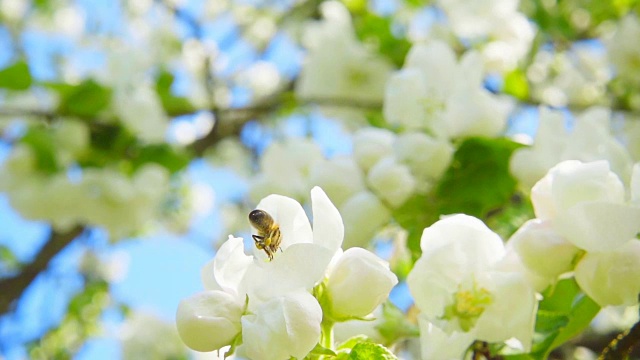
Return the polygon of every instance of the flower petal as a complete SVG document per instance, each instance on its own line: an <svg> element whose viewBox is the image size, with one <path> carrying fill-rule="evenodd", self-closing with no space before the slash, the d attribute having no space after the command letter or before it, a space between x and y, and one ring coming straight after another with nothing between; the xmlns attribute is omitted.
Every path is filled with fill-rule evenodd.
<svg viewBox="0 0 640 360"><path fill-rule="evenodd" d="M330 250L334 251L341 247L344 237L344 225L340 214L338 210L330 200L326 194L321 188L316 186L311 190L311 194L313 215L313 243L323 246Z"/></svg>
<svg viewBox="0 0 640 360"><path fill-rule="evenodd" d="M458 360L463 358L467 349L473 342L475 335L473 332L455 332L448 334L426 319L424 316L419 317L421 351L423 360Z"/></svg>
<svg viewBox="0 0 640 360"><path fill-rule="evenodd" d="M215 280L220 287L226 291L238 295L242 295L241 283L245 274L252 263L252 256L247 256L244 252L243 238L235 238L229 235L229 239L221 246L216 255L213 262L213 272ZM207 268L207 264L203 270L204 272Z"/></svg>
<svg viewBox="0 0 640 360"><path fill-rule="evenodd" d="M635 237L640 230L640 208L622 204L599 202L585 202L577 205L561 215L553 223L558 233L577 246L588 251L608 251L618 247Z"/></svg>
<svg viewBox="0 0 640 360"><path fill-rule="evenodd" d="M301 244L293 244L282 253L276 255L273 261L267 262L256 260L247 273L246 279L249 292L249 297L251 301L266 300L275 296L281 295L298 288L310 289L323 278L326 269L334 253L321 245L303 243Z"/></svg>
<svg viewBox="0 0 640 360"><path fill-rule="evenodd" d="M280 195L269 195L261 201L256 208L263 210L271 215L280 228L281 234L281 246L283 250L292 244L297 243L312 243L313 237L311 227L309 220L301 205L296 200Z"/></svg>

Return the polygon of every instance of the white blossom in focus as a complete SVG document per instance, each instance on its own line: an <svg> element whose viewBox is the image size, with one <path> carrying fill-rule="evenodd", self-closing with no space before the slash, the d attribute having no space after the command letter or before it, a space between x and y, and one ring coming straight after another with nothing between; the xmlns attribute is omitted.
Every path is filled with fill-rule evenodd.
<svg viewBox="0 0 640 360"><path fill-rule="evenodd" d="M459 358L474 339L492 342L500 342L512 338L518 339L526 351L531 345L537 302L534 290L523 273L501 270L497 266L506 253L501 238L489 229L478 219L465 215L453 215L444 218L424 230L421 240L422 255L415 264L407 279L410 290L421 313L421 341L434 347L423 346L423 359L448 359Z"/></svg>
<svg viewBox="0 0 640 360"><path fill-rule="evenodd" d="M278 360L292 358L303 358L317 345L320 335L320 325L322 318L322 310L316 299L309 293L302 291L298 291L281 296L273 298L261 304L250 313L242 317L242 329L243 345L239 352L244 354L251 359Z"/></svg>
<svg viewBox="0 0 640 360"><path fill-rule="evenodd" d="M634 238L640 230L640 207L627 203L624 185L618 176L609 170L609 162L602 160L586 163L569 159L555 166L532 189L531 198L536 216L543 221L551 220L555 231L576 246L587 251L607 251L615 248Z"/></svg>
<svg viewBox="0 0 640 360"><path fill-rule="evenodd" d="M328 270L326 286L327 295L330 300L331 317L341 319L352 317L363 317L369 314L387 298L391 290L398 282L397 276L390 271L388 263L367 250L355 247L346 250Z"/></svg>
<svg viewBox="0 0 640 360"><path fill-rule="evenodd" d="M230 345L232 341L241 331L241 317L244 309L244 299L240 298L221 290L214 290L201 292L182 300L177 308L176 321L177 328L183 342L192 349L203 352L217 350L225 346Z"/></svg>

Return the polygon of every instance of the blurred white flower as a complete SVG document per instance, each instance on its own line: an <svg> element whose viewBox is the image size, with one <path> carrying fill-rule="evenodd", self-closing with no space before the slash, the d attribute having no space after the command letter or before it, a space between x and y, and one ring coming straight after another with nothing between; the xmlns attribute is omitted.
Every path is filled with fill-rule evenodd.
<svg viewBox="0 0 640 360"><path fill-rule="evenodd" d="M365 184L362 171L352 157L340 156L327 160L323 160L315 163L310 172L309 177L309 183L320 187L324 190L335 205L339 207L354 194L365 189Z"/></svg>
<svg viewBox="0 0 640 360"><path fill-rule="evenodd" d="M510 169L525 190L529 189L555 165L564 160L580 160L585 161L608 160L611 165L613 171L626 181L631 174L632 160L625 148L611 135L610 126L611 113L608 109L597 107L592 107L577 117L574 128L570 133L566 128L563 114L559 111L552 110L545 108L540 108L540 123L534 144L530 147L518 149L514 152L510 161Z"/></svg>
<svg viewBox="0 0 640 360"><path fill-rule="evenodd" d="M416 181L408 167L406 165L396 162L395 158L391 157L387 157L379 161L369 172L367 177L367 181L371 189L387 204L394 208L401 206L414 192L416 187Z"/></svg>
<svg viewBox="0 0 640 360"><path fill-rule="evenodd" d="M387 156L393 154L393 145L395 138L395 134L389 130L371 127L365 127L356 132L353 137L354 155L355 160L365 173L369 171L378 161Z"/></svg>
<svg viewBox="0 0 640 360"><path fill-rule="evenodd" d="M304 35L304 42L309 50L301 71L300 77L296 84L296 95L304 99L349 99L357 101L368 101L373 102L382 100L385 84L392 67L385 59L368 50L356 39L348 10L339 1L326 1L319 6L324 19L309 24Z"/></svg>
<svg viewBox="0 0 640 360"><path fill-rule="evenodd" d="M350 198L344 203L341 209L345 226L345 236L344 247L347 248L356 246L363 247L368 246L369 242L380 229L390 221L391 217L391 211L382 202L377 196L368 191L361 191Z"/></svg>
<svg viewBox="0 0 640 360"><path fill-rule="evenodd" d="M636 83L640 83L640 50L637 45L637 40L640 36L640 22L635 14L629 14L618 23L615 31L611 37L605 41L607 48L610 60L616 68L616 76L623 79Z"/></svg>
<svg viewBox="0 0 640 360"><path fill-rule="evenodd" d="M117 332L122 345L122 359L127 360L147 360L176 358L183 358L187 356L187 348L183 345L173 324L163 320L153 314L137 311L128 317Z"/></svg>

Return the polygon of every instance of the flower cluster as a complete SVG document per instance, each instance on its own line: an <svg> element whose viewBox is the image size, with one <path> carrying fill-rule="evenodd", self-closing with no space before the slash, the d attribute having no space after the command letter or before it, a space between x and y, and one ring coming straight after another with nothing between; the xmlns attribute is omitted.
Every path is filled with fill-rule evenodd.
<svg viewBox="0 0 640 360"><path fill-rule="evenodd" d="M508 114L512 106L508 99L493 95L483 87L484 66L483 61L479 54L473 51L467 52L459 61L451 47L444 42L435 40L425 44L415 44L406 57L403 69L393 74L387 85L383 109L386 121L391 125L406 130L423 130L438 138L461 138L475 136L495 137L502 133L506 124Z"/></svg>
<svg viewBox="0 0 640 360"><path fill-rule="evenodd" d="M461 214L446 217L424 230L420 243L422 254L409 274L407 281L420 313L419 319L422 355L423 359L453 360L461 359L473 341L501 342L513 338L517 339L525 351L530 348L537 305L535 291L522 272L506 270L502 263L507 255L501 238L476 218Z"/></svg>
<svg viewBox="0 0 640 360"><path fill-rule="evenodd" d="M353 248L343 252L341 246L345 230L339 212L320 188L316 187L311 192L314 225L313 230L301 205L293 199L278 195L271 195L262 200L257 207L271 215L278 225L281 236L279 247L270 262L265 253L253 246L253 255L245 255L243 239L230 237L221 247L213 260L203 267L202 278L206 290L180 302L176 317L178 331L185 344L196 351L211 351L230 345L238 346L238 353L252 359L286 359L291 357L302 358L310 352L320 340L321 330L335 322L364 317L374 311L386 298L397 280L386 262L364 249Z"/></svg>
<svg viewBox="0 0 640 360"><path fill-rule="evenodd" d="M640 244L635 237L640 231L640 206L639 200L640 165L635 166L630 188L627 192L623 183L615 173L611 172L607 161L596 161L587 163L571 160L562 162L551 169L532 189L531 198L537 218L526 222L512 237L509 241L528 270L541 280L542 286L553 283L564 273L574 271L576 281L585 293L602 306L613 305L637 305L640 291Z"/></svg>
<svg viewBox="0 0 640 360"><path fill-rule="evenodd" d="M70 120L60 122L53 132L51 143L55 146L50 158L32 146L22 143L15 146L3 164L3 170L0 174L0 190L8 192L10 203L25 217L49 221L60 230L66 230L78 224L85 224L105 227L115 238L127 235L144 225L155 217L169 187L169 172L164 168L155 164L146 164L137 169L132 176L128 176L113 168L91 168L81 169L73 166L77 158L87 149L89 141L89 132L85 125L79 122Z"/></svg>
<svg viewBox="0 0 640 360"><path fill-rule="evenodd" d="M623 179L629 179L633 162L627 150L612 134L610 129L611 117L611 111L602 107L591 107L578 117L571 132L567 131L565 116L561 111L544 108L540 108L540 123L535 141L531 147L516 150L510 160L510 169L521 185L526 192L555 165L564 160L580 160L584 161L607 160L615 173ZM595 142L599 146L592 146Z"/></svg>

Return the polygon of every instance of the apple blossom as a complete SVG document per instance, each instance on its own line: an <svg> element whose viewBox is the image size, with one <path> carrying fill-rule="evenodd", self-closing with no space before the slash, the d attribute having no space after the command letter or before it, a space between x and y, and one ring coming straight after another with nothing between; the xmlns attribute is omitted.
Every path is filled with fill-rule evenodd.
<svg viewBox="0 0 640 360"><path fill-rule="evenodd" d="M390 291L398 282L397 276L390 271L388 263L367 250L360 248L350 248L341 255L329 269L327 275L326 290L330 305L330 317L337 319L356 317L363 317L369 314L388 297Z"/></svg>
<svg viewBox="0 0 640 360"><path fill-rule="evenodd" d="M410 290L426 322L421 324L423 342L441 344L436 350L424 348L423 357L427 359L443 359L459 357L471 343L475 339L491 342L500 342L514 337L520 341L525 349L530 348L537 304L534 290L522 273L502 270L497 266L506 253L501 238L489 229L478 219L462 214L446 217L424 230L421 240L422 255L415 264L407 279ZM512 310L505 313L505 307Z"/></svg>
<svg viewBox="0 0 640 360"><path fill-rule="evenodd" d="M410 168L411 173L419 180L437 181L442 176L449 166L453 157L454 149L453 145L447 141L433 138L421 132L408 132L398 135L394 143L394 154L399 161L405 164Z"/></svg>
<svg viewBox="0 0 640 360"><path fill-rule="evenodd" d="M625 188L622 182L609 168L609 163L603 160L587 163L571 160L562 162L550 170L547 175L532 188L531 198L536 216L543 220L552 220L555 231L580 248L589 251L604 251L612 249L625 243L640 231L640 207L625 202Z"/></svg>
<svg viewBox="0 0 640 360"><path fill-rule="evenodd" d="M311 169L309 176L309 183L314 184L320 187L324 190L335 205L339 207L354 194L365 189L365 184L362 171L352 157L343 156L317 162Z"/></svg>
<svg viewBox="0 0 640 360"><path fill-rule="evenodd" d="M618 76L624 79L639 83L640 79L638 63L638 59L640 56L640 52L637 47L635 41L640 35L640 22L636 15L630 14L622 19L617 25L615 32L606 42L608 53L612 63L616 68Z"/></svg>
<svg viewBox="0 0 640 360"><path fill-rule="evenodd" d="M320 336L322 315L322 310L316 299L309 293L302 291L297 291L281 296L275 297L263 303L242 318L242 332L243 344L240 353L244 353L249 359L279 360L291 358L304 358L316 345Z"/></svg>
<svg viewBox="0 0 640 360"><path fill-rule="evenodd" d="M354 143L354 157L359 166L366 172L367 172L377 163L383 158L393 153L393 145L395 138L395 134L389 130L376 128L365 128L360 130L355 134L353 139Z"/></svg>

